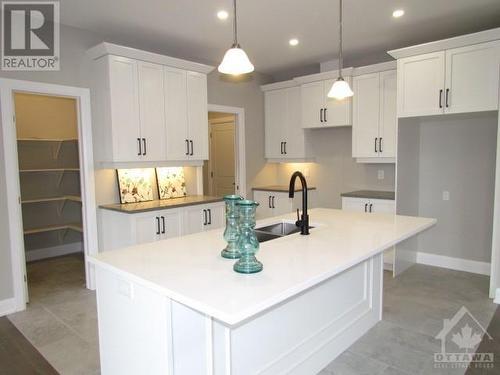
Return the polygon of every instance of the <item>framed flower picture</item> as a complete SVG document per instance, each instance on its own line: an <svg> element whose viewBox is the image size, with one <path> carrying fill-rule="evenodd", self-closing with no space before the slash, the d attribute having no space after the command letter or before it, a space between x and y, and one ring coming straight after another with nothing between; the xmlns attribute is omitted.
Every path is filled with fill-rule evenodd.
<svg viewBox="0 0 500 375"><path fill-rule="evenodd" d="M117 169L117 177L121 203L134 203L154 200L153 199L153 186L155 179L155 172L154 168L149 168L145 169Z"/></svg>
<svg viewBox="0 0 500 375"><path fill-rule="evenodd" d="M163 167L161 168L156 168L157 183L158 187L159 199L168 199L172 198L183 197L187 195L186 185L185 180L184 171L182 167Z"/></svg>

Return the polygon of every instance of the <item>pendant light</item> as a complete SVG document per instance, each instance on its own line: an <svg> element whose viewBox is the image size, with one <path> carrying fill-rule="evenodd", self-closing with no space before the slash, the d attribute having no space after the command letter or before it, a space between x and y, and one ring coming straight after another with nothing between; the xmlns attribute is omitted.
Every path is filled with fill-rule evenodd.
<svg viewBox="0 0 500 375"><path fill-rule="evenodd" d="M349 85L342 77L343 59L343 39L342 35L343 23L343 0L339 0L339 58L338 77L332 86L332 87L328 93L328 98L333 98L337 100L342 100L348 97L350 97L354 94Z"/></svg>
<svg viewBox="0 0 500 375"><path fill-rule="evenodd" d="M253 71L254 67L250 61L246 53L240 46L237 39L237 17L236 0L233 0L234 17L233 18L233 30L234 40L233 44L230 49L227 50L221 63L218 67L218 71L225 74L237 75L249 73Z"/></svg>

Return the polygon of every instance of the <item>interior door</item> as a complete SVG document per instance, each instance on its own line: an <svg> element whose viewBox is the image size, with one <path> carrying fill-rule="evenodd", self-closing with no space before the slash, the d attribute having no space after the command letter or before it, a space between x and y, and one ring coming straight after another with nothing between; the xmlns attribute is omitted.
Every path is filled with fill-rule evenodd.
<svg viewBox="0 0 500 375"><path fill-rule="evenodd" d="M498 110L498 104L500 48L500 41L493 42L453 49L446 51L446 90L448 90L448 100L445 99L445 112L450 113L459 113L481 111Z"/></svg>
<svg viewBox="0 0 500 375"><path fill-rule="evenodd" d="M188 124L188 133L191 144L191 149L190 158L196 160L208 160L208 119L207 96L207 78L205 74L193 72L187 72L187 102Z"/></svg>
<svg viewBox="0 0 500 375"><path fill-rule="evenodd" d="M328 94L335 80L325 80L324 83L324 90L323 94L326 101L326 112L324 116L326 122L326 126L347 126L352 124L351 108L352 98L346 98L342 100L337 100L332 98L328 98ZM352 77L344 77L345 81L352 87Z"/></svg>
<svg viewBox="0 0 500 375"><path fill-rule="evenodd" d="M283 146L286 136L285 132L287 119L287 92L286 88L281 90L276 90L265 92L265 154L266 158L284 158Z"/></svg>
<svg viewBox="0 0 500 375"><path fill-rule="evenodd" d="M140 109L140 132L143 144L142 150L143 156L142 160L153 161L165 160L166 154L166 140L165 113L164 104L165 106L163 72L163 66L156 64L140 62L138 64L139 89Z"/></svg>
<svg viewBox="0 0 500 375"><path fill-rule="evenodd" d="M287 89L286 119L282 130L286 138L285 139L284 151L286 151L285 158L302 158L306 155L304 130L301 125L301 115L300 111L301 99L301 92L299 87L293 87Z"/></svg>
<svg viewBox="0 0 500 375"><path fill-rule="evenodd" d="M353 144L352 151L352 156L356 158L375 157L379 157L378 148L380 108L380 77L379 73L375 73L355 77L353 81L353 89L355 94L353 98L353 133L352 140Z"/></svg>
<svg viewBox="0 0 500 375"><path fill-rule="evenodd" d="M325 101L323 81L309 83L301 85L302 128L316 128L326 125L322 120L322 113L325 106Z"/></svg>
<svg viewBox="0 0 500 375"><path fill-rule="evenodd" d="M116 56L109 56L109 83L110 87L112 127L113 139L113 161L135 161L140 160L143 156L139 153L140 129L138 79L137 62L134 60Z"/></svg>
<svg viewBox="0 0 500 375"><path fill-rule="evenodd" d="M185 160L189 158L188 151L188 130L187 107L187 85L186 72L182 70L168 67L164 67L164 85L166 137L166 152L168 160Z"/></svg>
<svg viewBox="0 0 500 375"><path fill-rule="evenodd" d="M380 72L380 111L379 132L379 136L381 139L379 145L379 155L383 157L389 157L394 158L396 155L397 131L397 75L396 71Z"/></svg>
<svg viewBox="0 0 500 375"><path fill-rule="evenodd" d="M230 122L211 124L210 129L210 158L209 162L210 168L209 172L211 181L211 195L222 197L226 195L235 194L235 125L234 120Z"/></svg>

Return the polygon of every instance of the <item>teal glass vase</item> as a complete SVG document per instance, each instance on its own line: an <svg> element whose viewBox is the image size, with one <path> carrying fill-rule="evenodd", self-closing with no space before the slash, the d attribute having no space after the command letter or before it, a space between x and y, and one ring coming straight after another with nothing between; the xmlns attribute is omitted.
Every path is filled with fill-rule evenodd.
<svg viewBox="0 0 500 375"><path fill-rule="evenodd" d="M221 252L221 256L225 258L232 259L238 259L241 255L239 249L238 251L237 242L239 234L239 210L236 203L244 198L238 195L227 195L222 199L225 201L226 209L226 227L223 235L224 239L227 243L227 245Z"/></svg>
<svg viewBox="0 0 500 375"><path fill-rule="evenodd" d="M242 256L238 260L234 265L233 269L237 272L247 274L256 273L262 271L264 265L256 259L255 255L259 248L259 244L254 230L256 222L255 221L255 217L256 209L259 204L257 202L250 200L240 200L235 203L239 210L239 236L237 242L237 247Z"/></svg>

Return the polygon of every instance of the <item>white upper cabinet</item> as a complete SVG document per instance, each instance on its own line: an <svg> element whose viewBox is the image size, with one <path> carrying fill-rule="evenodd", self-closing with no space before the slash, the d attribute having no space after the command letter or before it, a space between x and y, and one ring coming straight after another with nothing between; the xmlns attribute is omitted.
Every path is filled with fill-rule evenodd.
<svg viewBox="0 0 500 375"><path fill-rule="evenodd" d="M381 161L383 157L385 161L392 162L395 156L397 124L396 109L396 71L392 71L377 72L354 77L353 82L354 97L353 98L353 135L352 140L353 144L352 155L360 161L367 159L366 161Z"/></svg>
<svg viewBox="0 0 500 375"><path fill-rule="evenodd" d="M398 117L407 117L433 115L449 113L461 113L494 110L498 110L498 96L500 49L500 42L495 41L420 55L407 57L398 59Z"/></svg>
<svg viewBox="0 0 500 375"><path fill-rule="evenodd" d="M214 68L205 65L111 44L103 43L89 50L88 54L92 60L92 98L95 152L96 160L100 162L153 162L187 160L203 160L208 158L207 74Z"/></svg>
<svg viewBox="0 0 500 375"><path fill-rule="evenodd" d="M349 126L352 124L351 115L351 107L352 99L348 98L340 101L326 97L333 84L334 80L331 79L301 84L301 88L302 128L321 128L328 127ZM350 84L352 84L352 78L347 76L343 78Z"/></svg>
<svg viewBox="0 0 500 375"><path fill-rule="evenodd" d="M265 157L269 159L299 159L306 158L305 135L300 123L300 87L289 87L287 88L265 91Z"/></svg>

